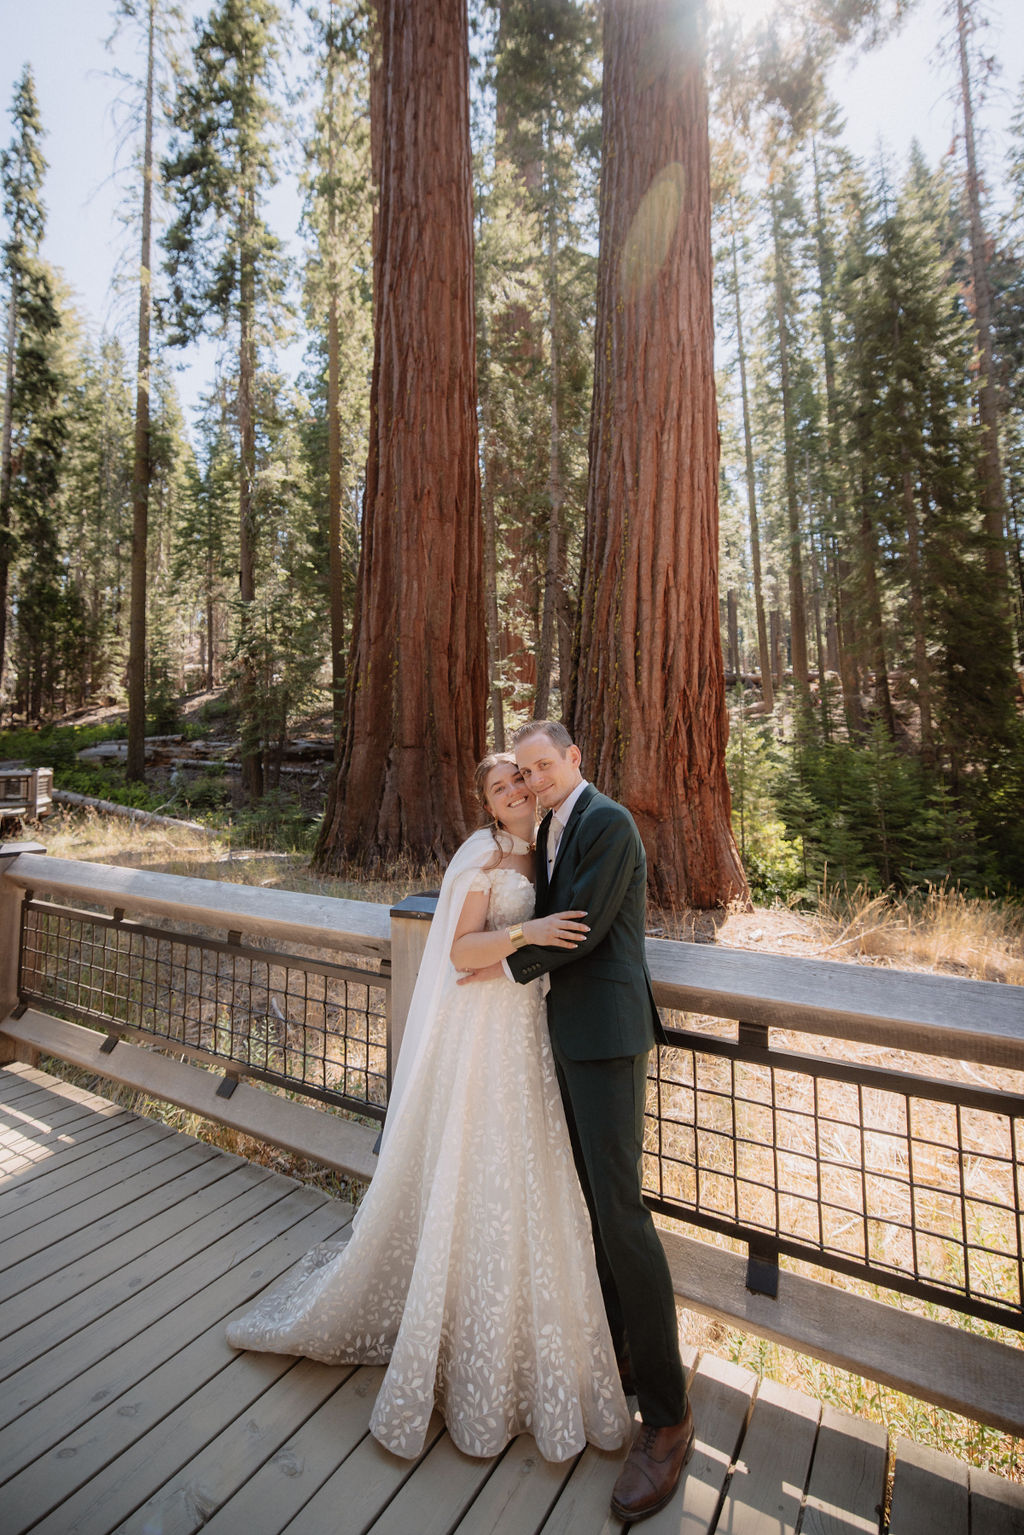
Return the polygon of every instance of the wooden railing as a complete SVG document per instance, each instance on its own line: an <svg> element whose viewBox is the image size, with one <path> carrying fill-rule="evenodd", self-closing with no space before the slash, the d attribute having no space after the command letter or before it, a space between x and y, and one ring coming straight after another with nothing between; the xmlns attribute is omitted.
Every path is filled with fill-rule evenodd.
<svg viewBox="0 0 1024 1535"><path fill-rule="evenodd" d="M1024 988L651 939L647 955L671 1041L653 1059L645 1179L681 1300L697 1310L1012 1432L1024 1432L1024 1362L1013 1335L1024 1327ZM8 846L0 865L0 1059L42 1051L366 1179L374 1173L374 1146L433 902L415 897L394 908L62 860ZM344 1117L296 1099L298 1093L353 1111ZM383 1005L351 999L352 988L384 997ZM873 1298L878 1286L894 1292L899 1305Z"/></svg>

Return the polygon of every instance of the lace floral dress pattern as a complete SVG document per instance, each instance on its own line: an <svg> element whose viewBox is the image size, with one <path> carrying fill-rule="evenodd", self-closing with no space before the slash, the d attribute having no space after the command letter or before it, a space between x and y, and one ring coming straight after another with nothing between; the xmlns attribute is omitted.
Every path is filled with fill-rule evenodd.
<svg viewBox="0 0 1024 1535"><path fill-rule="evenodd" d="M227 1330L234 1347L303 1355L332 1364L357 1362L389 1365L372 1413L370 1431L393 1453L412 1458L421 1452L431 1412L437 1406L457 1447L470 1455L495 1456L517 1433L530 1432L547 1460L564 1461L590 1443L613 1449L623 1441L631 1423L621 1389L596 1273L589 1222L573 1163L551 1052L539 982L524 986L499 979L448 990L443 1021L432 1037L345 1247L319 1246ZM532 915L534 887L515 869L501 868L474 874L472 888L489 889L488 927L502 928Z"/></svg>

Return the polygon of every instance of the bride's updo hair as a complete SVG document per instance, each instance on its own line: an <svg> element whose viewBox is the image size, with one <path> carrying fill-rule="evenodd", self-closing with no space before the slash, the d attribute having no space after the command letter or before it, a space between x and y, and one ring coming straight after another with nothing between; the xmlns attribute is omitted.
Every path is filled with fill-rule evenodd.
<svg viewBox="0 0 1024 1535"><path fill-rule="evenodd" d="M487 781L494 767L505 763L516 766L516 760L512 752L497 752L486 755L478 764L474 774L474 786L480 806L481 814L480 827L490 827L499 858L503 851L497 839L497 823L487 804L486 797Z"/></svg>

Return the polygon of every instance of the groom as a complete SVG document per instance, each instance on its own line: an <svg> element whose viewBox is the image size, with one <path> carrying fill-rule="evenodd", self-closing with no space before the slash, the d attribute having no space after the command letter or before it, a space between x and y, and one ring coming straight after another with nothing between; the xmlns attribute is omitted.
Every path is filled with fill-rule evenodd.
<svg viewBox="0 0 1024 1535"><path fill-rule="evenodd" d="M663 1248L640 1192L647 1058L656 1039L663 1038L645 958L646 861L641 838L628 811L583 780L580 752L561 723L541 719L522 726L512 742L525 783L548 813L538 830L536 915L565 910L585 910L590 933L573 951L523 945L504 962L514 979L523 983L549 974L548 1014L550 1034L578 1172L591 1216L598 1268L613 1340L628 1391L635 1386L642 1422L612 1494L612 1512L633 1522L654 1513L669 1501L693 1447L694 1428L680 1356L673 1288Z"/></svg>

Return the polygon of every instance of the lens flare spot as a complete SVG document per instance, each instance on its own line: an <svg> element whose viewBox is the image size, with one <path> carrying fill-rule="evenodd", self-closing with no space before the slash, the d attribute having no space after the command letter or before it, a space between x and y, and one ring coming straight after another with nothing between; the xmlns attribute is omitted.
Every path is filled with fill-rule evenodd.
<svg viewBox="0 0 1024 1535"><path fill-rule="evenodd" d="M666 260L679 222L683 201L685 174L683 166L677 162L672 162L659 171L641 200L633 219L623 248L620 263L620 293L627 300L636 299L655 281Z"/></svg>

